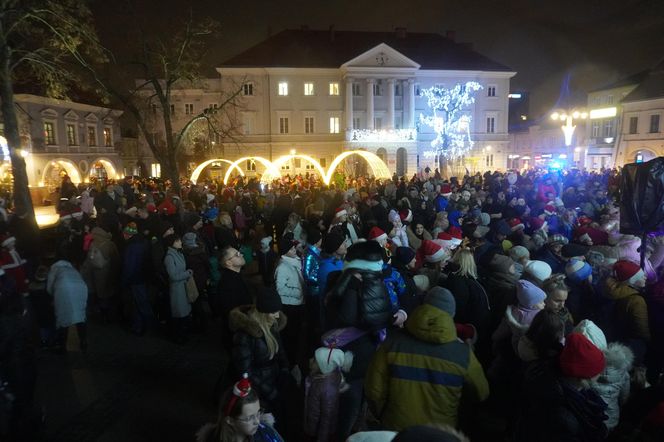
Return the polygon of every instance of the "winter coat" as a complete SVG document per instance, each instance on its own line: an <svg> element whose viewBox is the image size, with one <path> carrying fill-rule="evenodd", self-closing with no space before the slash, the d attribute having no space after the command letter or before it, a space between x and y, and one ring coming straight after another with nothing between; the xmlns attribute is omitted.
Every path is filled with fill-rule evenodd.
<svg viewBox="0 0 664 442"><path fill-rule="evenodd" d="M453 320L449 314L427 303L413 310L406 323L405 331L400 330L391 335L377 350L368 369L365 384L365 393L369 401L374 405L383 428L397 430L416 425L423 425L433 422L456 426L459 405L462 393L470 393L471 399L482 401L488 396L489 388L481 366L477 360L470 346L458 340Z"/></svg>
<svg viewBox="0 0 664 442"><path fill-rule="evenodd" d="M259 272L262 277L263 283L265 286L269 286L273 285L274 281L274 272L278 256L271 248L267 251L261 251L263 250L257 252L257 259L259 268Z"/></svg>
<svg viewBox="0 0 664 442"><path fill-rule="evenodd" d="M659 367L664 367L664 345L661 344L664 340L664 279L650 287L650 292L648 298L648 304L649 322L651 329L652 337L653 341L660 344L651 346L651 354L654 364Z"/></svg>
<svg viewBox="0 0 664 442"><path fill-rule="evenodd" d="M606 295L615 302L613 310L613 322L612 326L616 339L622 341L632 339L639 339L650 340L650 335L647 305L643 296L634 288L625 283L621 283L612 278L606 278Z"/></svg>
<svg viewBox="0 0 664 442"><path fill-rule="evenodd" d="M298 257L290 257L283 254L275 270L275 282L277 291L281 298L282 304L287 305L302 305L304 302L304 283L301 266L303 261Z"/></svg>
<svg viewBox="0 0 664 442"><path fill-rule="evenodd" d="M68 261L60 260L52 265L49 271L47 281L47 291L54 297L54 307L56 319L56 327L63 328L86 321L86 310L88 294L88 289L80 273Z"/></svg>
<svg viewBox="0 0 664 442"><path fill-rule="evenodd" d="M486 292L489 297L490 308L491 312L489 316L489 330L495 329L503 319L504 313L507 306L515 304L517 300L516 295L516 285L517 279L516 275L494 271L488 272L481 272L485 275L480 281L481 285L485 288Z"/></svg>
<svg viewBox="0 0 664 442"><path fill-rule="evenodd" d="M392 309L388 294L382 279L383 275L381 271L373 271L354 268L349 268L343 272L334 288L326 297L326 323L330 329L352 326L367 330L374 331L387 327L391 323ZM360 281L356 275L361 276Z"/></svg>
<svg viewBox="0 0 664 442"><path fill-rule="evenodd" d="M277 340L279 349L275 355L270 359L267 345L264 335L257 322L248 315L251 306L241 306L232 310L229 315L229 327L234 334L233 339L232 359L237 379L244 373L248 373L251 382L261 400L271 402L277 400L279 389L279 378L283 371L287 373L289 365L280 335L281 331L286 327L287 319L283 312L273 327L272 332Z"/></svg>
<svg viewBox="0 0 664 442"><path fill-rule="evenodd" d="M240 273L222 267L220 281L218 287L218 294L221 310L223 320L227 320L230 311L242 305L253 304L253 297L249 286Z"/></svg>
<svg viewBox="0 0 664 442"><path fill-rule="evenodd" d="M92 286L89 291L96 293L99 298L104 299L112 297L115 293L116 289L117 276L120 268L119 257L119 253L110 233L98 227L94 227L91 232L93 239L88 252L84 266L90 273Z"/></svg>
<svg viewBox="0 0 664 442"><path fill-rule="evenodd" d="M127 287L133 285L142 285L146 283L147 276L149 244L145 238L140 233L131 237L127 243L123 254L122 271L122 286Z"/></svg>
<svg viewBox="0 0 664 442"><path fill-rule="evenodd" d="M205 247L200 245L193 248L183 248L186 264L186 268L192 270L194 279L199 293L203 293L207 287L207 282L210 277L210 264Z"/></svg>
<svg viewBox="0 0 664 442"><path fill-rule="evenodd" d="M191 306L187 298L186 289L187 280L192 276L192 272L186 269L186 265L185 258L181 251L169 247L164 258L164 263L169 280L169 294L171 310L171 316L174 318L183 318L188 316L191 312Z"/></svg>
<svg viewBox="0 0 664 442"><path fill-rule="evenodd" d="M334 371L328 374L319 373L311 376L306 379L306 387L304 413L304 431L307 436L314 437L319 442L327 442L331 440L336 431L339 403L339 390L342 377L340 371Z"/></svg>
<svg viewBox="0 0 664 442"><path fill-rule="evenodd" d="M631 370L634 360L634 356L631 350L627 347L619 343L611 343L604 351L606 366L604 370L597 380L593 388L607 405L606 411L608 418L605 423L608 429L611 430L617 426L620 416L620 406L628 399L630 392L630 378L629 371Z"/></svg>
<svg viewBox="0 0 664 442"><path fill-rule="evenodd" d="M566 262L562 259L557 256L546 246L544 246L535 255L534 259L539 260L546 262L550 266L552 270L552 274L561 273L565 274L565 268Z"/></svg>
<svg viewBox="0 0 664 442"><path fill-rule="evenodd" d="M320 251L317 247L308 244L303 262L303 269L302 273L306 283L307 295L312 296L320 296L319 277L319 272L321 260Z"/></svg>
<svg viewBox="0 0 664 442"><path fill-rule="evenodd" d="M324 297L327 292L331 289L328 284L329 275L334 272L342 271L343 267L343 261L338 259L333 256L329 256L322 259L321 262L318 275L319 279L319 284L321 295Z"/></svg>
<svg viewBox="0 0 664 442"><path fill-rule="evenodd" d="M488 332L488 323L490 311L489 297L483 286L474 278L460 275L455 273L451 273L442 285L452 293L456 302L456 311L454 319L457 323L466 324L472 324L476 329L481 338Z"/></svg>

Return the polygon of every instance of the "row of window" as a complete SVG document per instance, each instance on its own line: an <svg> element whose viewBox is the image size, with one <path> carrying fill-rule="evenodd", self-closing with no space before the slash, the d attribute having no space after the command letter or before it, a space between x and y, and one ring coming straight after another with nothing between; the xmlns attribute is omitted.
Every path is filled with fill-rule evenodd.
<svg viewBox="0 0 664 442"><path fill-rule="evenodd" d="M312 96L316 95L316 87L314 82L305 82L303 85L303 96ZM280 96L288 96L290 93L288 82L283 81L277 83L277 94ZM338 96L340 93L340 87L338 82L328 82L328 96ZM383 84L382 80L377 80L372 84L374 96L383 96ZM249 82L242 85L242 95L247 96L254 96L254 84ZM362 83L352 83L352 96L362 96ZM486 87L487 93L487 97L496 97L496 86L491 85ZM395 96L402 96L402 90L401 85L397 83L395 86ZM415 96L421 96L421 88L419 84L415 84ZM444 86L437 83L436 87L442 88Z"/></svg>
<svg viewBox="0 0 664 442"><path fill-rule="evenodd" d="M660 114L654 114L650 116L649 133L660 133ZM638 117L630 117L629 124L629 134L638 134Z"/></svg>
<svg viewBox="0 0 664 442"><path fill-rule="evenodd" d="M290 117L279 117L279 134L290 134ZM340 117L329 117L329 133L336 134L340 133ZM304 117L304 130L305 134L313 134L315 126L314 121L314 117ZM250 133L245 126L245 128L245 134Z"/></svg>
<svg viewBox="0 0 664 442"><path fill-rule="evenodd" d="M194 103L184 103L184 111L185 115L194 115L196 112L194 107ZM170 104L170 114L175 116L176 112L176 108L175 104ZM211 103L206 109L219 109L219 104L217 103ZM152 114L156 114L158 110L158 106L155 104L151 104Z"/></svg>
<svg viewBox="0 0 664 442"><path fill-rule="evenodd" d="M44 121L43 127L45 144L48 145L58 145L58 139L56 129L56 125L54 121ZM67 146L78 146L80 143L77 134L77 125L72 123L67 123L66 128ZM85 141L87 145L93 147L98 145L97 126L87 125L85 133ZM112 127L104 127L103 132L103 146L109 147L113 147L112 131Z"/></svg>
<svg viewBox="0 0 664 442"><path fill-rule="evenodd" d="M615 136L615 121L614 117L609 119L599 120L593 120L591 124L591 138L609 138ZM660 114L654 114L650 116L648 133L660 133ZM628 134L639 134L639 120L637 116L629 117Z"/></svg>

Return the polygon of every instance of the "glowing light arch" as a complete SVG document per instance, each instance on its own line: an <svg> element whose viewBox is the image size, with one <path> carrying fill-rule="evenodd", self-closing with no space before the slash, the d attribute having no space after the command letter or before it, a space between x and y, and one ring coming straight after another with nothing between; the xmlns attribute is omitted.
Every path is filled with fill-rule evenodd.
<svg viewBox="0 0 664 442"><path fill-rule="evenodd" d="M41 186L46 180L46 178L52 167L56 165L56 164L63 168L74 184L78 184L82 182L80 174L76 166L72 161L62 158L58 158L50 161L44 169L40 183Z"/></svg>
<svg viewBox="0 0 664 442"><path fill-rule="evenodd" d="M109 179L121 179L125 177L119 173L116 169L114 165L109 159L103 158L98 158L91 162L92 165L96 163L101 163L105 170ZM92 166L88 169L91 174L94 168Z"/></svg>
<svg viewBox="0 0 664 442"><path fill-rule="evenodd" d="M329 184L336 169L340 165L343 160L352 155L359 155L365 160L370 167L375 177L379 179L388 179L392 176L386 164L375 154L367 151L359 150L352 151L345 151L335 158L330 165L324 179L325 184Z"/></svg>
<svg viewBox="0 0 664 442"><path fill-rule="evenodd" d="M295 158L299 158L311 163L318 172L323 180L325 179L326 175L325 171L318 161L311 157L307 155L299 154L292 154L279 157L273 164L276 170L280 171L281 166L288 161ZM268 184L271 180L266 178L266 174L261 178L261 182Z"/></svg>
<svg viewBox="0 0 664 442"><path fill-rule="evenodd" d="M211 159L204 162L197 166L192 173L190 180L195 184L196 184L200 175L207 166L217 162L221 162L232 165L228 169L230 170L234 167L238 170L241 176L245 176L244 172L239 166L235 164L231 161L226 159Z"/></svg>
<svg viewBox="0 0 664 442"><path fill-rule="evenodd" d="M248 160L252 160L257 161L267 168L263 176L264 178L270 181L274 179L279 179L281 175L279 170L275 167L273 163L266 159L262 157L249 156L251 157L243 157L235 161L231 164L224 177L223 182L225 185L227 182L233 169L239 166L239 164Z"/></svg>

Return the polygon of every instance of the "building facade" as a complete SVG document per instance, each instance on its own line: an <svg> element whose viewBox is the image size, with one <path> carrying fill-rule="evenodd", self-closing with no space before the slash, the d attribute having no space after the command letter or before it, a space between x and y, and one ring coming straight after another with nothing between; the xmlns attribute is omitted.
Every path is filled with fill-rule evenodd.
<svg viewBox="0 0 664 442"><path fill-rule="evenodd" d="M25 157L29 183L32 188L44 188L48 191L60 185L63 174L67 174L74 183L88 182L91 177L115 179L122 176L122 167L117 151L121 138L118 120L122 112L114 109L26 94L18 94L14 96L22 142L21 149ZM0 174L5 178L11 170L8 152L3 152L3 161L0 167Z"/></svg>
<svg viewBox="0 0 664 442"><path fill-rule="evenodd" d="M536 167L557 168L582 167L583 152L587 143L586 138L585 126L577 125L570 145L566 146L564 134L560 126L546 120L536 124L532 124L526 128L510 133L510 147L507 154L508 168L519 170Z"/></svg>
<svg viewBox="0 0 664 442"><path fill-rule="evenodd" d="M208 88L183 90L173 101L177 112L181 107L185 117L173 126L177 129L184 127L187 121L214 103L213 95L241 88L241 104L237 113L239 133L233 143L224 143L217 152L226 159L234 160L248 156L259 156L272 161L281 156L295 153L310 156L325 168L344 150L366 150L383 159L390 171L399 175L411 175L428 167L432 170L437 167L431 142L436 136L433 129L420 123L420 115L432 115L421 90L435 86L449 88L471 81L479 82L483 88L475 94L475 102L467 111L470 121L469 131L474 144L473 150L457 164L468 171L506 169L506 153L508 145L508 98L510 78L515 75L510 69L475 52L468 46L436 34L407 33L403 28L391 33L364 32L316 31L303 29L283 31L218 66L219 89L215 90L213 79L207 81ZM280 165L283 173L304 173L314 171L314 165L295 159ZM364 173L366 166L352 156L342 166L354 173ZM250 159L243 167L251 173L257 168Z"/></svg>

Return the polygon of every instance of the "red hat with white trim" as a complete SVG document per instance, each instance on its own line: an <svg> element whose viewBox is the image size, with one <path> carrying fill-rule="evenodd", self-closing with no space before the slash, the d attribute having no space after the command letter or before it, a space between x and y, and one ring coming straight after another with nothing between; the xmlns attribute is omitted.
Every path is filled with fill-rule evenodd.
<svg viewBox="0 0 664 442"><path fill-rule="evenodd" d="M550 204L547 204L544 208L544 213L548 216L554 215L557 211L556 212L556 207Z"/></svg>
<svg viewBox="0 0 664 442"><path fill-rule="evenodd" d="M374 226L369 232L368 236L368 240L372 240L376 241L387 240L388 238L387 234L381 229L378 227Z"/></svg>
<svg viewBox="0 0 664 442"><path fill-rule="evenodd" d="M14 236L8 235L3 235L1 236L0 237L0 243L2 247L6 247L16 242L16 238Z"/></svg>
<svg viewBox="0 0 664 442"><path fill-rule="evenodd" d="M523 224L519 218L512 218L512 219L508 221L508 223L512 231L513 232L514 232L520 229L522 230L525 229L525 225Z"/></svg>
<svg viewBox="0 0 664 442"><path fill-rule="evenodd" d="M442 261L445 256L445 249L441 245L437 244L433 241L429 240L424 240L420 248L425 260L432 263Z"/></svg>
<svg viewBox="0 0 664 442"><path fill-rule="evenodd" d="M412 212L410 209L405 208L400 211L399 212L399 216L402 222L411 222L413 217Z"/></svg>
<svg viewBox="0 0 664 442"><path fill-rule="evenodd" d="M348 214L347 210L342 206L339 206L335 211L335 217L340 217Z"/></svg>
<svg viewBox="0 0 664 442"><path fill-rule="evenodd" d="M616 279L621 282L628 282L628 284L632 284L644 276L644 272L639 266L639 265L630 261L624 260L620 260L614 264L613 269L615 273Z"/></svg>
<svg viewBox="0 0 664 442"><path fill-rule="evenodd" d="M437 237L435 241L437 243L447 248L454 248L456 244L454 240L456 240L449 233L445 232L440 232Z"/></svg>
<svg viewBox="0 0 664 442"><path fill-rule="evenodd" d="M449 196L452 192L452 190L450 184L444 183L446 184L442 184L440 192L443 196Z"/></svg>

